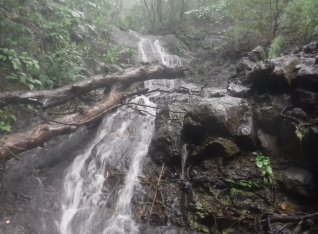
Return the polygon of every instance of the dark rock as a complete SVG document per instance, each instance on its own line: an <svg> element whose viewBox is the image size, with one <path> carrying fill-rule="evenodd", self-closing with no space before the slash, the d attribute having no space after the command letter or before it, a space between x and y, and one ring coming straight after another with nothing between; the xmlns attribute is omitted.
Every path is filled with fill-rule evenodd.
<svg viewBox="0 0 318 234"><path fill-rule="evenodd" d="M312 126L306 131L309 131L305 135L302 141L302 151L304 156L304 160L312 170L316 170L318 165L318 126Z"/></svg>
<svg viewBox="0 0 318 234"><path fill-rule="evenodd" d="M265 60L267 58L266 55L265 51L264 50L261 46L256 47L255 49L248 53L248 56L249 60L255 63L257 63L257 62Z"/></svg>
<svg viewBox="0 0 318 234"><path fill-rule="evenodd" d="M183 128L182 133L183 131L183 137L185 137L185 139L188 139L188 142L191 143L198 145L199 144L203 141L206 136L204 129L201 124L195 121L189 116L184 119Z"/></svg>
<svg viewBox="0 0 318 234"><path fill-rule="evenodd" d="M278 158L279 156L279 146L278 137L271 135L267 134L260 129L258 131L257 137L261 148L261 152L267 156L271 158Z"/></svg>
<svg viewBox="0 0 318 234"><path fill-rule="evenodd" d="M305 46L304 48L304 52L308 54L309 53L311 53L318 49L318 43L316 42L312 42L314 43L311 43Z"/></svg>
<svg viewBox="0 0 318 234"><path fill-rule="evenodd" d="M291 106L292 102L291 100L291 96L287 94L283 94L279 95L271 96L272 102L271 100L271 105L275 107L275 108L279 110L283 110L286 106L287 107Z"/></svg>
<svg viewBox="0 0 318 234"><path fill-rule="evenodd" d="M230 140L225 139L221 138L217 138L217 139L210 141L206 141L205 143L205 147L201 150L198 152L197 156L201 159L218 157L229 158L239 154L240 150L236 144Z"/></svg>
<svg viewBox="0 0 318 234"><path fill-rule="evenodd" d="M303 68L302 68L298 71L297 72L291 83L294 88L300 87L309 91L318 92L318 67L316 66L307 66Z"/></svg>
<svg viewBox="0 0 318 234"><path fill-rule="evenodd" d="M297 135L296 132L296 128L294 124L289 123L289 120L284 120L282 123L280 130L280 134L279 137L281 145L281 152L284 156L284 157L289 159L291 160L293 159L300 162L302 154L301 149L301 141Z"/></svg>
<svg viewBox="0 0 318 234"><path fill-rule="evenodd" d="M267 92L271 90L270 81L269 79L275 67L269 60L266 60L266 61L258 63L250 73L249 75L251 83L253 83L253 87L255 88L257 92L262 93L263 93Z"/></svg>
<svg viewBox="0 0 318 234"><path fill-rule="evenodd" d="M289 167L289 168L279 173L276 179L282 189L286 190L289 192L299 195L307 196L308 197L313 195L315 187L314 182L314 178L313 173L303 168L297 167Z"/></svg>
<svg viewBox="0 0 318 234"><path fill-rule="evenodd" d="M279 133L282 120L282 116L281 116L279 111L275 108L271 106L267 107L266 107L255 110L257 122L257 126L263 130L265 132L269 134L276 135Z"/></svg>
<svg viewBox="0 0 318 234"><path fill-rule="evenodd" d="M294 105L301 108L305 110L313 110L317 107L318 101L318 94L314 92L307 91L303 89L296 89L292 97L292 101Z"/></svg>
<svg viewBox="0 0 318 234"><path fill-rule="evenodd" d="M245 85L250 85L252 82L251 78L249 74L255 67L257 65L248 59L249 58L244 57L237 63L236 68L236 75L240 84Z"/></svg>
<svg viewBox="0 0 318 234"><path fill-rule="evenodd" d="M265 210L267 206L266 205L265 201L255 194L256 193L240 190L235 188L231 188L230 195L234 206L239 208L248 209L252 210L259 211Z"/></svg>
<svg viewBox="0 0 318 234"><path fill-rule="evenodd" d="M172 126L166 125L157 130L152 139L151 143L149 147L149 154L154 161L160 165L162 165L162 163L170 164L179 163L180 165L181 159L180 160L181 154L178 149L180 148L178 130L176 129Z"/></svg>
<svg viewBox="0 0 318 234"><path fill-rule="evenodd" d="M299 118L303 120L308 120L308 116L302 109L298 108L294 108L292 111L292 116L297 117L295 118Z"/></svg>
<svg viewBox="0 0 318 234"><path fill-rule="evenodd" d="M231 174L230 178L238 181L239 180L244 180L251 179L255 180L258 176L259 179L261 179L262 175L260 171L256 168L248 167L242 167L240 168L239 168L230 172ZM260 182L260 180L259 181L256 182Z"/></svg>
<svg viewBox="0 0 318 234"><path fill-rule="evenodd" d="M251 92L251 88L249 87L248 87L230 82L228 89L229 95L234 97L245 98L249 97Z"/></svg>

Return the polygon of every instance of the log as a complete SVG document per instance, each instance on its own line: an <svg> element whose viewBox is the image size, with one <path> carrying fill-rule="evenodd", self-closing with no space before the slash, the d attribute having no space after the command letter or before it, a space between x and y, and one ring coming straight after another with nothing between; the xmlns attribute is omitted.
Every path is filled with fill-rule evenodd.
<svg viewBox="0 0 318 234"><path fill-rule="evenodd" d="M120 83L124 87L128 87L133 83L153 79L171 79L184 77L185 68L179 67L175 67L171 68L167 67L163 67L159 66L154 66L135 68L128 69L123 72L119 72L111 74L105 74L97 75L81 81L52 90L36 91L17 91L0 93L0 107L8 104L12 105L23 104L33 104L41 106L43 108L62 104L78 96L96 89L106 87L111 87L118 83Z"/></svg>
<svg viewBox="0 0 318 234"><path fill-rule="evenodd" d="M100 118L107 112L123 105L123 102L127 97L143 93L139 92L134 94L125 94L124 92L129 86L135 82L153 79L167 79L180 78L185 76L185 68L177 67L173 68L157 66L152 66L145 68L131 69L122 74L115 74L106 76L100 75L84 81L55 90L49 91L37 92L20 93L16 92L16 97L19 97L18 101L26 101L32 99L43 106L47 107L48 103L56 105L62 100L54 101L53 93L57 95L63 94L62 90L69 95L65 95L64 102L68 98L77 93L81 93L107 85L112 85L110 93L102 100L84 110L84 113L75 113L59 117L53 120L48 120L48 123L39 125L31 126L29 130L25 132L12 134L0 139L0 159L5 162L17 154L40 146L51 139L57 136L74 132L81 126L88 124ZM0 171L1 169L1 161L0 163Z"/></svg>

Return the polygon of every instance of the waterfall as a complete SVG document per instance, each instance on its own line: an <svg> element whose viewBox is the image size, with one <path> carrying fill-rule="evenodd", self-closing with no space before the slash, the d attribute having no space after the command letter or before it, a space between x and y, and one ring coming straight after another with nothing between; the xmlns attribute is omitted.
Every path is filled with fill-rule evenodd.
<svg viewBox="0 0 318 234"><path fill-rule="evenodd" d="M151 114L139 115L135 110L125 107L112 114L107 114L100 125L93 141L82 155L78 155L66 173L64 180L64 192L62 196L62 212L61 219L57 224L61 234L134 234L138 233L138 227L132 218L131 201L135 190L140 189L137 177L141 174L142 160L146 156L151 139L155 129L154 122L154 117L156 115L155 106L146 96L140 96L135 98L132 102L146 105L143 107L137 105L133 107ZM174 55L167 55L157 39L154 43L149 39L143 38L132 32L136 37L140 40L138 44L140 54L144 62L157 60L162 62L165 66L181 66L180 59ZM174 81L164 80L146 82L144 85L150 89L154 89L158 87L168 89L172 89L175 85ZM110 182L110 177L118 175L117 171L124 171L126 176L114 182ZM109 204L118 195L116 205Z"/></svg>
<svg viewBox="0 0 318 234"><path fill-rule="evenodd" d="M138 49L140 53L142 62L157 62L169 67L182 66L180 58L176 55L168 54L160 43L158 39L154 40L154 42L150 39L143 37L139 36L136 32L130 30L130 34L135 37L139 40L138 45ZM173 89L176 85L176 80L150 80L145 82L145 87L153 90L159 88L162 90L169 90Z"/></svg>
<svg viewBox="0 0 318 234"><path fill-rule="evenodd" d="M185 179L184 170L186 163L186 162L189 152L187 149L188 144L187 146L187 144L184 144L182 148L182 156L181 161L182 169L181 176L181 180L184 180Z"/></svg>
<svg viewBox="0 0 318 234"><path fill-rule="evenodd" d="M154 117L150 115L143 116L135 113L133 110L127 108L118 111L112 115L110 114L104 117L103 121L100 125L93 143L89 147L83 155L79 155L74 161L65 178L64 183L64 193L61 222L59 226L62 234L84 234L91 233L106 234L137 233L137 228L131 217L130 203L134 189L138 187L136 181L141 172L141 162L143 158L147 153L151 138L154 131ZM116 168L125 168L125 166L129 167L125 179L120 183L125 185L119 192L119 196L114 215L109 217L110 212L107 207L110 196L114 196L113 186L107 184L107 180L110 175L115 174ZM156 106L143 96L135 98L132 102L150 106ZM135 106L135 107L155 115L155 110L149 107L145 107ZM125 163L129 165L119 165Z"/></svg>

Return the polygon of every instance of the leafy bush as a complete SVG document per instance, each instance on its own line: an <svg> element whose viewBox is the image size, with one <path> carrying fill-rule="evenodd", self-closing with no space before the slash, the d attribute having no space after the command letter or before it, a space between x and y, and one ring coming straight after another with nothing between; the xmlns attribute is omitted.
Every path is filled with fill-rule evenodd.
<svg viewBox="0 0 318 234"><path fill-rule="evenodd" d="M7 107L2 108L4 109L0 109L0 131L11 131L11 122L16 120L16 116L10 113L10 112Z"/></svg>
<svg viewBox="0 0 318 234"><path fill-rule="evenodd" d="M270 164L270 160L269 158L262 155L258 153L254 152L253 154L257 156L256 159L256 166L261 169L261 171L264 176L264 183L267 184L271 184L272 182L272 181L271 177L273 172L271 167Z"/></svg>
<svg viewBox="0 0 318 234"><path fill-rule="evenodd" d="M269 53L269 57L271 58L275 58L278 57L282 49L282 45L283 46L285 41L284 36L280 35L274 39L270 47Z"/></svg>

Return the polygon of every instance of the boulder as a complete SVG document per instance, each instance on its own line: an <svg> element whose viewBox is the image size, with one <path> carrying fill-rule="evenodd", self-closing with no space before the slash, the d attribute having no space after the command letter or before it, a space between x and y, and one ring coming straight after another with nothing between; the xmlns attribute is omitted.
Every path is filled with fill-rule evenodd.
<svg viewBox="0 0 318 234"><path fill-rule="evenodd" d="M297 71L295 75L291 81L291 85L295 88L302 88L306 90L314 92L318 92L318 66L306 66Z"/></svg>
<svg viewBox="0 0 318 234"><path fill-rule="evenodd" d="M272 106L270 106L266 107L260 108L255 111L256 116L257 126L265 132L269 134L276 135L278 134L280 130L280 126L282 121L282 117L280 113L276 108Z"/></svg>
<svg viewBox="0 0 318 234"><path fill-rule="evenodd" d="M241 85L230 82L228 87L228 91L229 95L233 97L246 98L250 96L251 92L251 88L246 86Z"/></svg>
<svg viewBox="0 0 318 234"><path fill-rule="evenodd" d="M269 79L275 67L273 63L270 62L270 60L266 60L263 62L259 62L253 69L249 74L249 79L251 83L252 83L255 90L260 93L264 93L269 91L271 90L270 81Z"/></svg>
<svg viewBox="0 0 318 234"><path fill-rule="evenodd" d="M318 101L318 93L307 91L303 89L297 88L299 89L294 90L294 92L292 96L292 101L294 105L305 110L313 110L317 107Z"/></svg>
<svg viewBox="0 0 318 234"><path fill-rule="evenodd" d="M290 84L293 77L294 73L293 73L295 66L299 64L299 60L298 57L292 56L293 57L288 56L284 56L284 57L275 58L270 60L274 69L269 79L270 87L271 91L275 93L283 93L291 91L291 87Z"/></svg>
<svg viewBox="0 0 318 234"><path fill-rule="evenodd" d="M318 44L317 42L313 42L309 44L304 47L304 52L308 54L309 53L311 53L318 49Z"/></svg>
<svg viewBox="0 0 318 234"><path fill-rule="evenodd" d="M291 193L298 195L307 196L305 197L313 196L315 191L314 178L313 173L306 169L298 167L289 167L289 168L280 172L276 178L277 181L281 188Z"/></svg>
<svg viewBox="0 0 318 234"><path fill-rule="evenodd" d="M249 60L255 63L257 63L257 62L265 60L267 57L265 52L263 48L264 47L259 46L255 48L255 49L248 53L248 56Z"/></svg>
<svg viewBox="0 0 318 234"><path fill-rule="evenodd" d="M190 117L192 116L188 116L184 118L183 129L183 136L189 141L186 141L197 145L201 143L204 139L206 136L204 129L200 123L195 121Z"/></svg>
<svg viewBox="0 0 318 234"><path fill-rule="evenodd" d="M307 114L300 108L294 108L292 111L292 116L295 116L293 117L298 118L302 120L308 120L309 118Z"/></svg>
<svg viewBox="0 0 318 234"><path fill-rule="evenodd" d="M181 159L181 154L180 150L178 150L180 147L179 136L178 131L175 127L167 125L165 125L160 128L157 131L154 135L150 144L148 153L151 157L157 164L162 165L162 163L170 164L179 163L180 165Z"/></svg>
<svg viewBox="0 0 318 234"><path fill-rule="evenodd" d="M297 136L296 132L296 128L295 124L290 123L290 121L286 119L282 121L282 124L280 129L279 138L281 146L281 152L284 156L286 158L290 160L295 160L300 163L302 156L301 158L302 154L301 139Z"/></svg>
<svg viewBox="0 0 318 234"><path fill-rule="evenodd" d="M252 113L252 108L249 102L244 99L236 98L227 96L219 98L203 99L203 101L191 109L185 116L184 126L182 132L184 137L189 141L192 134L189 130L196 128L199 129L200 125L203 132L200 137L204 134L210 137L234 137L236 142L240 145L241 141L249 145L254 145L254 131ZM194 141L198 145L203 142L201 138ZM191 117L191 121L195 121L191 128L189 127L190 119L187 117Z"/></svg>
<svg viewBox="0 0 318 234"><path fill-rule="evenodd" d="M267 156L271 158L278 158L280 153L279 148L279 146L278 137L265 133L263 130L259 129L257 133L257 138L262 152Z"/></svg>

